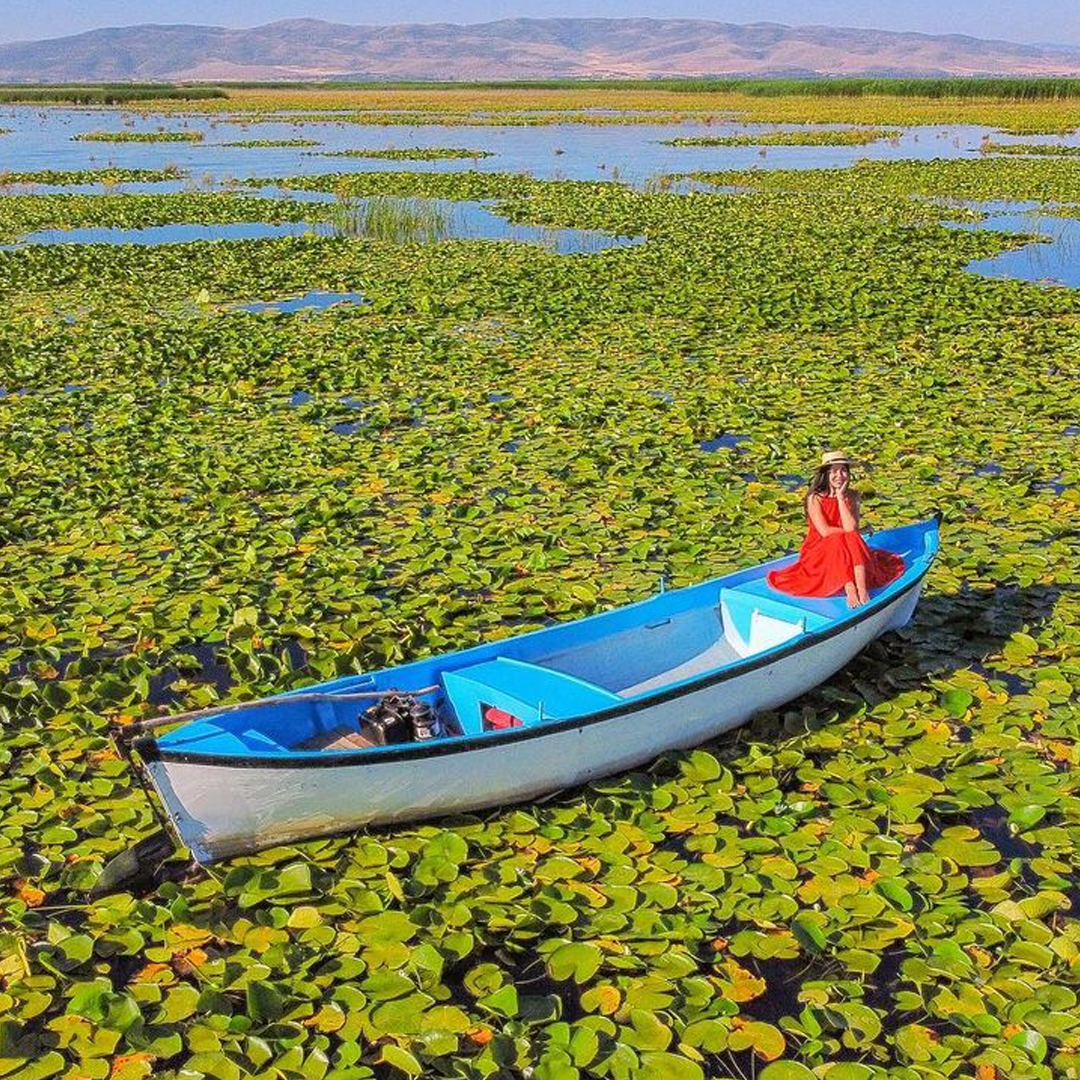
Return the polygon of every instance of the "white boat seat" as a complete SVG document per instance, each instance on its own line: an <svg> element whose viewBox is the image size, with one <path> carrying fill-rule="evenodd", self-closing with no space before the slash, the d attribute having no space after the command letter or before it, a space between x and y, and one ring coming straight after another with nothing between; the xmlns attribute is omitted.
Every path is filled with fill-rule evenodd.
<svg viewBox="0 0 1080 1080"><path fill-rule="evenodd" d="M739 656L745 658L779 646L805 633L821 629L833 622L835 617L811 609L796 601L804 598L790 598L767 585L763 578L734 587L722 589L720 593L720 605L725 638Z"/></svg>

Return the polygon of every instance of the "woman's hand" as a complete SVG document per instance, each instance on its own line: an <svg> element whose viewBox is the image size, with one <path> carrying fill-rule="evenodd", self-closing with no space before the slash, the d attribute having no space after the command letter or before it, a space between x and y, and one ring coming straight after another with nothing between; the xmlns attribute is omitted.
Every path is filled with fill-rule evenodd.
<svg viewBox="0 0 1080 1080"><path fill-rule="evenodd" d="M857 498L852 498L847 495L848 484L846 480L837 490L838 509L842 527L844 532L857 532L859 527Z"/></svg>

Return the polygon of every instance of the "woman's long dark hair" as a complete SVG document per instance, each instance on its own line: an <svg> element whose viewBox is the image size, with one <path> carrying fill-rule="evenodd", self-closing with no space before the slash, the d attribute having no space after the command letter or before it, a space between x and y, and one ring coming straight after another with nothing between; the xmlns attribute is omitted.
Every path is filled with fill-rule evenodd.
<svg viewBox="0 0 1080 1080"><path fill-rule="evenodd" d="M830 489L829 475L832 467L832 464L818 466L812 474L808 483L807 493L804 497L804 509L808 506L809 498L813 495L829 495ZM849 494L857 494L849 486ZM851 476L851 466L847 465Z"/></svg>

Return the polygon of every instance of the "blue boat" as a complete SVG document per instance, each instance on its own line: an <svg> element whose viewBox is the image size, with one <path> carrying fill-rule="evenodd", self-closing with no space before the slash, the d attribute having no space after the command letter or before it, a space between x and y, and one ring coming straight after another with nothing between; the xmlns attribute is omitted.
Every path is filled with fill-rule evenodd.
<svg viewBox="0 0 1080 1080"><path fill-rule="evenodd" d="M136 731L132 745L182 842L201 863L298 839L527 801L647 762L668 749L692 747L744 723L758 711L778 707L833 675L872 640L909 622L939 545L938 518L873 535L869 544L903 556L905 573L854 610L842 598L796 598L771 589L764 575L795 560L792 556L583 619L460 651L203 713L165 718L174 728L157 737Z"/></svg>

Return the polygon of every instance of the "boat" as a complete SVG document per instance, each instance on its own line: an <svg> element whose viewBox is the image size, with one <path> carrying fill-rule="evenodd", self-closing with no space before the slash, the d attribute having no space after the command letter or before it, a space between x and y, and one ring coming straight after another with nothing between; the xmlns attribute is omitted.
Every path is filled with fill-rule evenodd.
<svg viewBox="0 0 1080 1080"><path fill-rule="evenodd" d="M696 746L744 723L760 711L780 706L829 678L876 638L909 622L939 545L940 516L870 536L869 544L903 556L905 573L852 610L843 597L810 599L785 595L768 586L766 573L792 563L794 555L572 622L367 674L350 676L251 702L130 725L123 745L159 797L175 836L201 864L289 842L381 824L398 823L526 802L649 762L664 751ZM147 732L148 726L179 724L159 735Z"/></svg>

